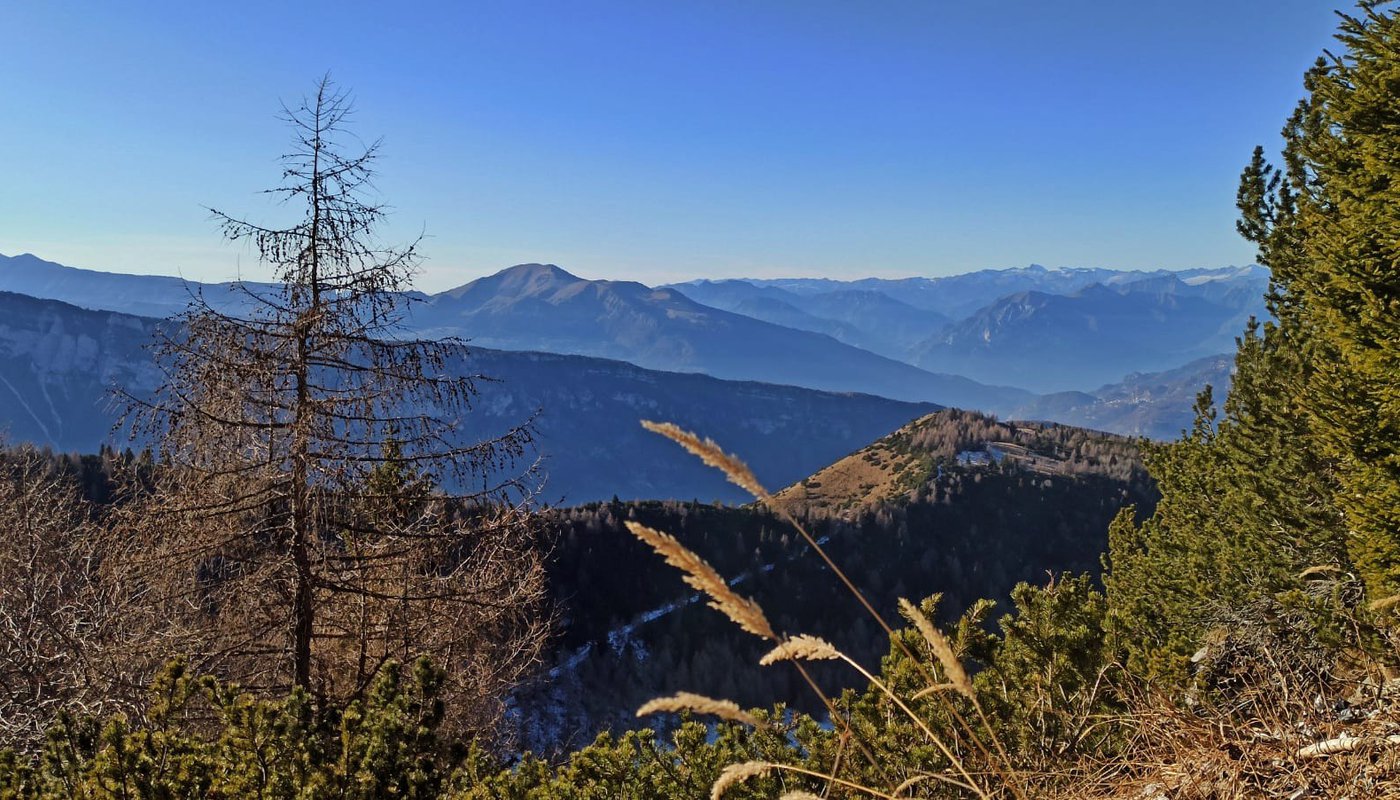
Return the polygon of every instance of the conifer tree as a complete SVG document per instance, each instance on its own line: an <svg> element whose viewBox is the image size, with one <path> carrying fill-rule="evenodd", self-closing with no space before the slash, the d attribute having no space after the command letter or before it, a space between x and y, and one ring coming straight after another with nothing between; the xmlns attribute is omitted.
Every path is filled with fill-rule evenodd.
<svg viewBox="0 0 1400 800"><path fill-rule="evenodd" d="M531 442L530 421L489 440L468 439L461 428L477 390L460 341L418 341L402 333L410 282L419 260L415 246L387 247L374 234L386 209L370 199L378 142L359 148L346 126L352 109L349 97L323 78L313 96L283 115L294 135L280 186L269 191L297 216L285 226L269 226L213 211L227 239L250 243L275 280L271 289L243 287L241 310L213 306L199 298L163 335L156 350L166 383L153 400L134 400L137 422L158 444L168 484L128 513L127 544L117 546L109 570L169 616L153 620L152 664L176 650L196 658L196 665L261 689L303 688L326 700L360 696L383 664L431 654L447 671L459 708L490 698L531 664L540 647L543 577L516 462Z"/></svg>
<svg viewBox="0 0 1400 800"><path fill-rule="evenodd" d="M1282 167L1274 167L1257 147L1240 180L1238 232L1258 246L1259 262L1272 270L1268 306L1274 320L1250 327L1239 341L1234 382L1218 425L1203 407L1195 430L1181 441L1155 450L1148 462L1164 496L1154 516L1140 527L1121 517L1111 533L1108 582L1114 617L1139 670L1177 672L1221 611L1308 593L1309 574L1359 575L1373 601L1400 593L1400 350L1400 199L1394 189L1400 176L1400 31L1393 2L1363 2L1356 15L1342 15L1338 38L1346 50L1319 60L1305 77L1306 96L1285 124Z"/></svg>
<svg viewBox="0 0 1400 800"><path fill-rule="evenodd" d="M1374 600L1400 593L1400 389L1400 240L1395 233L1400 227L1400 77L1400 27L1393 2L1363 2L1355 16L1343 16L1339 37L1346 53L1321 59L1307 77L1308 96L1286 127L1285 174L1286 193L1263 207L1273 224L1264 227L1262 240L1304 318L1311 367L1302 385L1302 410L1313 425L1317 450L1335 465L1337 507L1345 519L1348 551Z"/></svg>

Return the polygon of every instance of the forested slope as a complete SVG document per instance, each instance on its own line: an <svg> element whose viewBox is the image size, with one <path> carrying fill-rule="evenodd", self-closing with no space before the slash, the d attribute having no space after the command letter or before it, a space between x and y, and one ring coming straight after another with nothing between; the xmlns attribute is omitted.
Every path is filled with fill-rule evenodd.
<svg viewBox="0 0 1400 800"><path fill-rule="evenodd" d="M538 748L622 724L632 710L650 697L684 689L755 705L778 701L816 712L815 698L795 673L758 668L761 645L704 606L673 572L657 568L655 556L624 529L628 520L672 533L758 601L781 630L825 635L859 660L874 664L888 646L887 636L852 603L837 600L841 587L782 516L761 506L718 507L701 504L612 502L551 512L558 534L549 559L550 586L564 613L559 650L546 681L521 697L529 741ZM1064 426L1002 423L984 415L947 409L920 419L777 495L788 510L802 518L886 616L896 617L895 599L942 594L942 611L951 619L983 597L1008 602L1012 587L1021 581L1044 582L1051 573L1098 572L1108 524L1127 503L1149 512L1155 495L1131 440ZM885 465L895 476L877 492L861 481L842 483L831 476L853 463ZM848 673L818 669L831 687L855 686ZM969 451L985 455L988 448L1008 453L998 461L959 459Z"/></svg>

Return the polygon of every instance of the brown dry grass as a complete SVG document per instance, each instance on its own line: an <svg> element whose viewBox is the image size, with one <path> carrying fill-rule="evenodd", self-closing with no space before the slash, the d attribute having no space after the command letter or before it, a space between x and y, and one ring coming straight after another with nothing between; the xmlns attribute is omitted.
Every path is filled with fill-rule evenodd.
<svg viewBox="0 0 1400 800"><path fill-rule="evenodd" d="M1236 608L1229 617L1228 627L1215 630L1194 669L1195 688L1188 694L1165 695L1141 688L1122 690L1127 710L1115 723L1128 737L1100 763L1080 764L1083 779L1073 782L1058 796L1099 800L1219 800L1248 797L1384 799L1400 800L1400 683L1386 666L1396 649L1395 632L1375 628L1377 651L1329 650L1319 645L1305 619L1266 611L1276 608L1266 604L1257 609ZM1346 617L1353 624L1367 624L1360 617Z"/></svg>
<svg viewBox="0 0 1400 800"><path fill-rule="evenodd" d="M952 687L970 699L982 728L977 730L943 697L944 707L958 723L952 730L937 730L909 705L914 698L905 698L829 642L809 635L782 636L775 633L756 604L736 595L714 569L668 534L628 521L627 528L684 573L685 582L709 596L710 604L746 631L778 643L759 663L767 666L780 661L792 663L821 698L844 737L856 735L847 720L801 667L803 661L839 659L849 665L890 701L923 735L924 742L938 750L946 759L952 774L934 777L986 799L1008 795L1023 800L1028 793L981 709L966 673L943 636L908 601L901 601L906 608L913 608L917 624L921 621ZM740 459L723 451L717 444L669 423L644 422L644 427L673 440L781 514L922 673L929 685L918 697L945 686L914 655L799 520L772 497ZM750 778L780 770L823 782L828 793L835 787L874 797L896 799L908 786L883 788L863 785L791 765L754 761L728 766L712 787L711 797L717 800L727 789ZM681 705L675 698L659 698L644 705L639 713ZM967 753L978 753L988 770L972 770L967 763ZM701 697L704 705L720 702ZM862 745L866 758L874 758Z"/></svg>
<svg viewBox="0 0 1400 800"><path fill-rule="evenodd" d="M1299 715L1296 709L1280 709L1248 718L1212 709L1187 709L1167 698L1138 698L1128 721L1134 736L1124 749L1056 796L1092 800L1224 800L1238 798L1339 798L1389 800L1400 798L1400 738L1392 739L1400 725L1393 702L1367 709L1365 721L1344 724L1335 714L1321 711Z"/></svg>
<svg viewBox="0 0 1400 800"><path fill-rule="evenodd" d="M715 716L719 718L756 727L760 726L761 722L751 714L740 709L738 705L732 701L711 698L688 692L680 692L675 695L667 697L654 698L638 708L636 715L640 717L657 713L688 713Z"/></svg>
<svg viewBox="0 0 1400 800"><path fill-rule="evenodd" d="M683 581L710 597L709 605L722 613L742 629L761 638L772 640L778 638L760 607L750 599L743 598L731 589L726 581L706 562L696 554L683 546L673 536L628 520L625 525L632 534L649 545L670 564L683 572Z"/></svg>
<svg viewBox="0 0 1400 800"><path fill-rule="evenodd" d="M778 492L774 497L777 502L787 507L833 512L848 508L859 508L892 499L914 480L926 477L921 459L911 453L898 453L882 440L824 468L808 478Z"/></svg>
<svg viewBox="0 0 1400 800"><path fill-rule="evenodd" d="M948 639L914 604L901 600L900 609L928 644L944 677L940 681L910 653L910 661L925 672L926 686L906 698L823 638L776 634L755 604L735 595L721 576L668 535L629 522L629 527L687 575L686 582L710 596L712 605L746 630L776 643L760 664L788 663L798 668L812 660L840 660L856 671L947 760L948 773L919 775L918 781L935 780L981 798L1033 796L1101 800L1221 800L1246 797L1329 798L1400 800L1400 681L1378 674L1342 679L1310 658L1294 652L1266 626L1245 624L1237 633L1241 643L1222 663L1228 691L1207 685L1199 697L1163 696L1120 686L1129 712L1094 723L1124 731L1126 738L1107 755L1076 762L1049 762L1033 772L1019 773L982 710L977 691ZM753 761L728 766L712 789L712 799L757 776L783 772L824 787L821 792L893 799L907 797L913 786L867 786L793 765ZM743 464L713 443L669 425L647 426L674 439L771 506L776 504ZM651 701L639 713L674 711L706 713L754 724L731 702L683 694ZM776 507L883 627L890 629L797 520L779 503ZM939 728L912 709L911 700L930 696L941 698L951 722ZM859 736L823 694L834 724L860 747ZM976 712L971 725L947 698L957 695ZM1206 663L1198 679L1207 684L1213 679ZM800 798L819 796L799 791L788 796Z"/></svg>

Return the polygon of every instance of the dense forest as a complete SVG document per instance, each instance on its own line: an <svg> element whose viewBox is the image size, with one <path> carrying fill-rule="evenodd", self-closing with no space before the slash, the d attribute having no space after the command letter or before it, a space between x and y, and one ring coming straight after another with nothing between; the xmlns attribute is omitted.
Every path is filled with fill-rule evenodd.
<svg viewBox="0 0 1400 800"><path fill-rule="evenodd" d="M1271 271L1270 320L1240 333L1234 382L1218 413L1208 391L1181 440L1145 449L1146 480L1123 442L951 414L913 427L775 497L719 445L660 425L655 428L756 496L756 507L613 503L535 515L511 491L450 498L439 488L424 437L433 423L406 410L384 446L361 451L355 409L329 401L297 417L281 413L325 383L322 368L362 369L372 354L346 346L332 359L250 370L237 386L185 372L177 402L220 387L249 402L186 405L180 418L153 417L178 434L149 458L45 459L19 448L5 457L0 509L11 535L3 544L0 797L248 797L667 798L1400 797L1397 696L1400 596L1400 241L1399 24L1393 3L1365 2L1341 21L1338 46L1305 75L1306 96L1286 122L1280 166L1256 150L1239 183L1240 230ZM537 625L555 608L560 648L620 644L621 658L572 671L588 678L583 713L612 730L541 756L522 753L501 732L525 712L513 690L531 669L510 654L541 652ZM321 247L316 224L259 242L290 266L291 296L255 323L203 318L210 341L316 345L348 330L320 328L356 289L384 253L331 248L322 252L347 283L327 296L306 291L304 244ZM632 731L587 704L627 703L654 690ZM199 410L238 424L217 454ZM613 637L640 613L680 600L679 609ZM271 633L259 650L237 636L250 620ZM477 617L446 615L437 603L462 599ZM418 378L411 362L387 361L391 376ZM522 585L540 589L500 602L491 594ZM158 543L158 573L138 553Z"/></svg>
<svg viewBox="0 0 1400 800"><path fill-rule="evenodd" d="M623 527L628 520L670 533L756 599L779 630L818 634L838 643L858 660L875 664L888 648L888 636L853 604L828 602L841 587L782 516L761 506L719 507L697 503L616 501L548 512L552 537L545 566L561 618L554 667L520 694L524 740L535 750L553 751L558 744L624 725L634 709L653 696L684 689L756 706L777 702L815 714L821 705L797 675L757 667L762 646L709 610L675 573L656 569L655 556ZM941 618L951 621L982 598L1008 602L1013 587L1024 581L1043 583L1059 573L1097 573L1109 523L1126 504L1150 513L1155 496L1131 441L1063 426L1024 425L1014 428L979 414L949 410L920 419L853 457L866 457L895 446L928 468L916 485L887 499L847 508L843 517L832 516L824 506L787 502L836 559L879 604L882 615L896 617L895 598L941 595ZM1029 457L975 465L958 462L958 452L1017 437L1036 446ZM813 671L830 691L857 687L851 675L818 667Z"/></svg>
<svg viewBox="0 0 1400 800"><path fill-rule="evenodd" d="M758 668L759 645L712 613L671 571L657 569L652 551L626 532L625 520L668 531L724 574L738 578L782 630L818 634L838 642L861 662L876 663L888 647L888 636L851 604L826 602L840 587L781 516L758 505L727 507L694 502L613 502L538 512L538 539L554 626L542 668L512 693L512 715L499 735L538 752L558 753L603 731L627 727L635 709L652 697L682 688L755 706L779 702L812 714L822 711L819 702L795 675ZM820 503L787 502L872 597L882 598L882 614L896 616L894 598L940 594L940 618L949 622L983 598L1006 603L1017 583L1049 581L1055 573L1098 572L1109 523L1126 503L1148 514L1156 498L1131 441L1063 426L1006 425L983 415L950 409L922 418L852 457L869 458L893 446L927 469L916 485L889 498L847 508L839 518ZM149 455L118 454L104 449L98 456L32 455L45 472L81 492L84 517L103 518L120 502L121 474L158 472ZM1018 439L1031 445L1021 457L971 464L957 455L998 442L1008 448ZM814 669L829 691L858 687L855 680L837 669Z"/></svg>

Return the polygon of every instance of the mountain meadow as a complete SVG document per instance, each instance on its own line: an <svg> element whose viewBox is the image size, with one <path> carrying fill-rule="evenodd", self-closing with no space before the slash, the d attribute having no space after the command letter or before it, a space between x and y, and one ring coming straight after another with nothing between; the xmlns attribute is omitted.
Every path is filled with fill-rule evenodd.
<svg viewBox="0 0 1400 800"><path fill-rule="evenodd" d="M283 112L291 140L270 193L291 220L277 225L211 209L217 233L257 259L260 282L209 283L74 268L25 253L0 262L0 798L395 798L635 800L1400 798L1400 172L1400 21L1393 3L1367 2L1340 18L1336 44L1304 77L1305 97L1285 119L1282 151L1241 152L1237 226L1258 264L1181 270L1022 267L931 278L752 278L664 283L585 279L553 264L519 264L439 293L415 290L424 242L384 243L385 206L370 198L381 144L360 138L351 97L327 76Z"/></svg>

